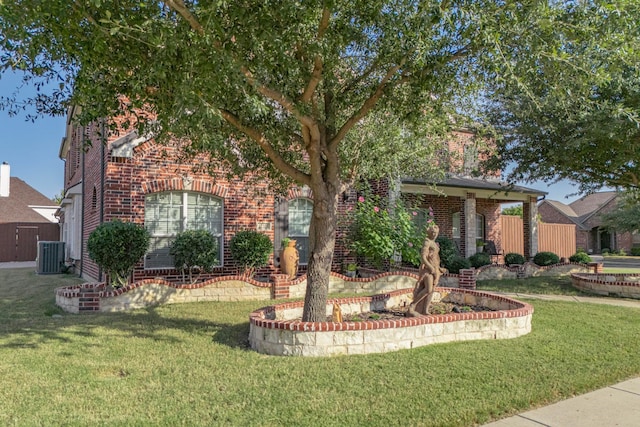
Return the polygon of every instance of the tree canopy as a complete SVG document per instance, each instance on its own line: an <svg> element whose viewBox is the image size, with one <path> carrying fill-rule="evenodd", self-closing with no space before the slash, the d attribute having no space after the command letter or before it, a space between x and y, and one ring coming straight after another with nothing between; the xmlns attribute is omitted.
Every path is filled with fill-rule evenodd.
<svg viewBox="0 0 640 427"><path fill-rule="evenodd" d="M467 116L479 120L483 97L505 112L502 128L519 138L505 140L526 143L528 135L535 135L535 122L544 122L546 107L558 97L564 113L580 115L593 111L573 99L588 99L589 87L605 89L608 58L616 46L624 46L635 31L636 1L544 2L509 2L489 0L418 1L412 0L298 1L259 2L244 0L233 1L53 0L0 1L0 68L24 70L26 78L58 83L53 91L30 100L41 114L61 114L70 103L82 107L81 122L118 115L125 111L144 119L131 121L142 133L152 129L159 140L182 145L186 153L206 152L237 174L248 170L268 177L274 185L294 182L311 187L314 197L305 320L321 319L323 315L335 238L337 196L360 177L399 176L430 177L443 173L441 142L451 128L465 126ZM616 56L620 68L629 65L635 50ZM3 103L10 108L21 107L19 97L8 96ZM562 88L576 77L578 92L572 95ZM503 150L504 161L528 154L515 151ZM593 85L587 76L593 73L598 76ZM145 120L149 112L155 120Z"/></svg>
<svg viewBox="0 0 640 427"><path fill-rule="evenodd" d="M573 28L568 32L561 31L555 36L564 38L560 47L536 56L518 55L508 58L525 87L494 81L491 99L487 106L500 137L494 165L499 167L514 166L508 176L511 181L527 181L542 180L550 182L560 179L567 179L578 184L580 192L590 192L606 186L636 189L640 186L640 4L636 1L588 2L593 8L573 10L564 24Z"/></svg>

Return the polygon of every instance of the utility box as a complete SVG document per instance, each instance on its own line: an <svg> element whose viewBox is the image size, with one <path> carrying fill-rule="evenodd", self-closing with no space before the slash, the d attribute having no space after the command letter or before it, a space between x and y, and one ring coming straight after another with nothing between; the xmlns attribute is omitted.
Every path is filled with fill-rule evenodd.
<svg viewBox="0 0 640 427"><path fill-rule="evenodd" d="M37 274L61 274L64 263L65 249L65 243L60 241L39 241L38 246L36 263L37 265Z"/></svg>

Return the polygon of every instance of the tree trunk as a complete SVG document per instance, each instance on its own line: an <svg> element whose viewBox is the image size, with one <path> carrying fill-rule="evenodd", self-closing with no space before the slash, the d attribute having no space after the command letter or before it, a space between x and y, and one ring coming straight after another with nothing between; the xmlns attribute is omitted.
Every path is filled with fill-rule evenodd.
<svg viewBox="0 0 640 427"><path fill-rule="evenodd" d="M314 203L312 220L310 230L310 253L308 265L307 285L303 315L303 321L317 322L326 321L326 303L328 296L329 281L336 236L337 210L338 197L335 191L327 191L325 186L325 191L314 191Z"/></svg>

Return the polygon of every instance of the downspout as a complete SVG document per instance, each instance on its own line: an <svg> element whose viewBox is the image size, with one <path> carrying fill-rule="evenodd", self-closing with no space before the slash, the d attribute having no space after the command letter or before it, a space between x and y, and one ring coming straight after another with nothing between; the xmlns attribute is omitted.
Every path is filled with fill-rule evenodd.
<svg viewBox="0 0 640 427"><path fill-rule="evenodd" d="M84 146L86 142L86 135L83 130L82 140L82 144L81 151L82 149L81 164L81 189L82 198L81 213L81 246L80 250L81 258L80 272L79 277L83 277L84 264L85 260L85 201L86 203L85 196L86 196L85 189L85 153Z"/></svg>
<svg viewBox="0 0 640 427"><path fill-rule="evenodd" d="M99 224L102 224L104 221L104 200L105 172L105 152L106 148L105 127L105 122L104 118L100 121L101 130L100 128L101 138L101 170L100 193L100 201L99 220ZM102 275L103 273L101 267L99 267L99 281L102 282Z"/></svg>

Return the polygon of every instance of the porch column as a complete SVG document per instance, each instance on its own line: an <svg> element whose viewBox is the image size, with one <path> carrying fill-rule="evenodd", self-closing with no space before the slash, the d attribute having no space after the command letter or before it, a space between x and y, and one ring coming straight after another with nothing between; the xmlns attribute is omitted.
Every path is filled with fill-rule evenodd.
<svg viewBox="0 0 640 427"><path fill-rule="evenodd" d="M464 202L464 228L465 254L464 256L467 258L476 253L476 197L475 193L467 192L465 201Z"/></svg>
<svg viewBox="0 0 640 427"><path fill-rule="evenodd" d="M530 261L538 251L538 228L537 217L538 213L537 204L537 197L530 197L528 202L523 202L523 222L524 244L524 258Z"/></svg>

